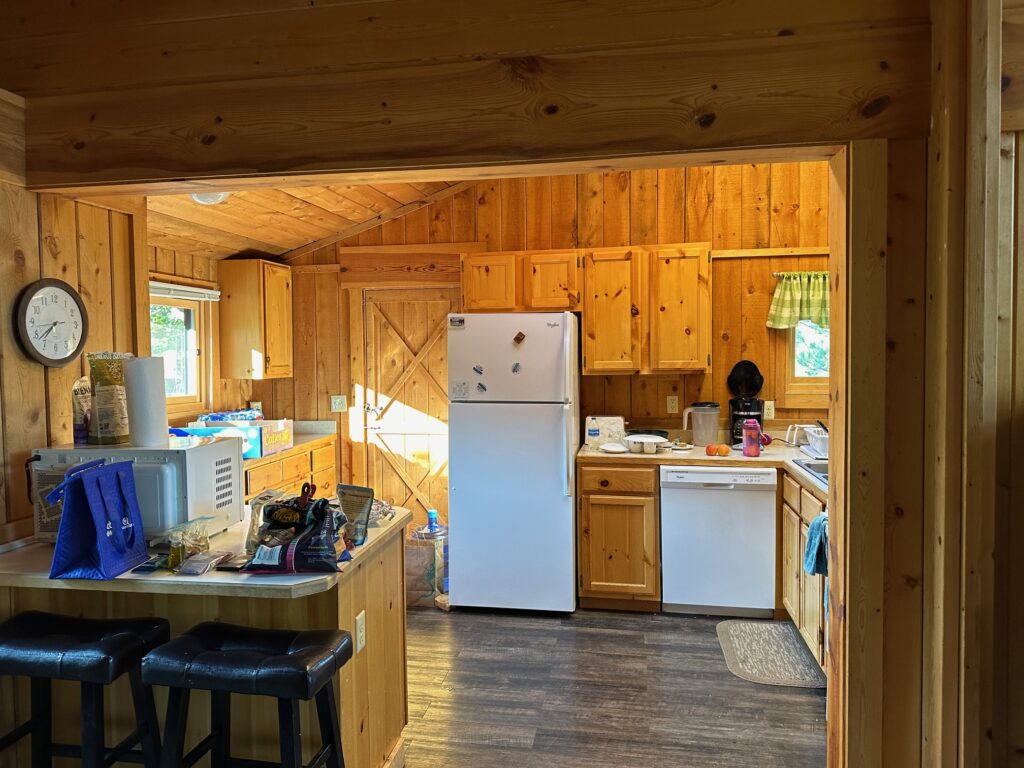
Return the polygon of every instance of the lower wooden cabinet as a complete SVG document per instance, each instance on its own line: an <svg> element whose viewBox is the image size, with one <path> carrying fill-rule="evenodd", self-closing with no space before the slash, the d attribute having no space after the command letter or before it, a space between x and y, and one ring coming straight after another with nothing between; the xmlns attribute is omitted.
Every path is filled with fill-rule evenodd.
<svg viewBox="0 0 1024 768"><path fill-rule="evenodd" d="M782 506L782 560L781 569L783 605L796 625L809 648L820 664L825 664L825 612L824 608L825 590L825 577L807 574L803 568L804 555L810 522L822 511L824 505L805 489L801 489L799 500L799 511L789 504L791 499L796 499L796 495L791 492L798 485L794 479L785 474L784 479L784 499Z"/></svg>
<svg viewBox="0 0 1024 768"><path fill-rule="evenodd" d="M336 437L327 437L309 444L297 446L269 457L244 461L245 501L268 489L278 489L289 495L299 495L304 483L311 482L317 486L317 497L334 495L337 480L336 461Z"/></svg>
<svg viewBox="0 0 1024 768"><path fill-rule="evenodd" d="M801 531L801 521L796 511L784 502L782 514L782 565L781 572L783 605L798 626L800 622L802 559L800 555Z"/></svg>
<svg viewBox="0 0 1024 768"><path fill-rule="evenodd" d="M619 468L602 466L581 468L577 539L578 543L579 593L581 600L598 599L617 601L634 604L638 610L646 610L659 603L661 594L659 505L657 495L656 468Z"/></svg>

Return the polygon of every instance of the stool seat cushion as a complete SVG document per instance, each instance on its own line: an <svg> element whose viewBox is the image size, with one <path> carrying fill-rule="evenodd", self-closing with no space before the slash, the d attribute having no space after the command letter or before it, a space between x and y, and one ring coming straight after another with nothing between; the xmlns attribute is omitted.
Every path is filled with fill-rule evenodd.
<svg viewBox="0 0 1024 768"><path fill-rule="evenodd" d="M159 618L89 619L28 610L0 624L0 674L77 681L107 685L140 663L144 655L170 638L169 622Z"/></svg>
<svg viewBox="0 0 1024 768"><path fill-rule="evenodd" d="M311 699L352 656L352 640L349 633L336 630L299 631L259 629L208 621L198 625L147 655L142 663L143 679L146 684L293 699Z"/></svg>

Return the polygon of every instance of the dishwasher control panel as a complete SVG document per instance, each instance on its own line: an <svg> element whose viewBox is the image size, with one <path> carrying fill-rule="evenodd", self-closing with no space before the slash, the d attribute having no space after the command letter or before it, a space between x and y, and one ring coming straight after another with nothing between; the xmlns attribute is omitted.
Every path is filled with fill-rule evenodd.
<svg viewBox="0 0 1024 768"><path fill-rule="evenodd" d="M687 467L671 466L661 466L661 488L722 488L727 486L734 488L753 488L762 489L776 486L778 482L778 471L773 468L755 468L700 466Z"/></svg>

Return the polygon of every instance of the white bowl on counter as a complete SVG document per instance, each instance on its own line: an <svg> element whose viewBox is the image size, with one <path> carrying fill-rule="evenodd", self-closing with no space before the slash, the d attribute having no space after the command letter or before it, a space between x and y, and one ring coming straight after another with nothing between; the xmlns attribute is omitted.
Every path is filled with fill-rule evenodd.
<svg viewBox="0 0 1024 768"><path fill-rule="evenodd" d="M668 443L668 440L659 436L653 435L637 434L639 435L630 435L625 438L625 442L627 447L631 453L636 453L655 454L662 445Z"/></svg>

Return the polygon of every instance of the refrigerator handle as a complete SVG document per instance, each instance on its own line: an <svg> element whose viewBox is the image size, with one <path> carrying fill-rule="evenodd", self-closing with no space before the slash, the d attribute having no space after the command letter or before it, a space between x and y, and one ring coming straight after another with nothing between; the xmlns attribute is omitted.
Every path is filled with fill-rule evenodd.
<svg viewBox="0 0 1024 768"><path fill-rule="evenodd" d="M571 405L567 404L563 406L564 429L563 434L564 441L563 454L565 463L563 495L567 497L572 497L572 481L574 458L572 451L572 446L573 442L571 434L573 427L571 415Z"/></svg>
<svg viewBox="0 0 1024 768"><path fill-rule="evenodd" d="M564 313L563 318L563 350L565 371L564 396L567 402L576 399L573 392L574 374L576 363L575 355L572 355L573 348L571 335L572 327L572 318L571 313Z"/></svg>

